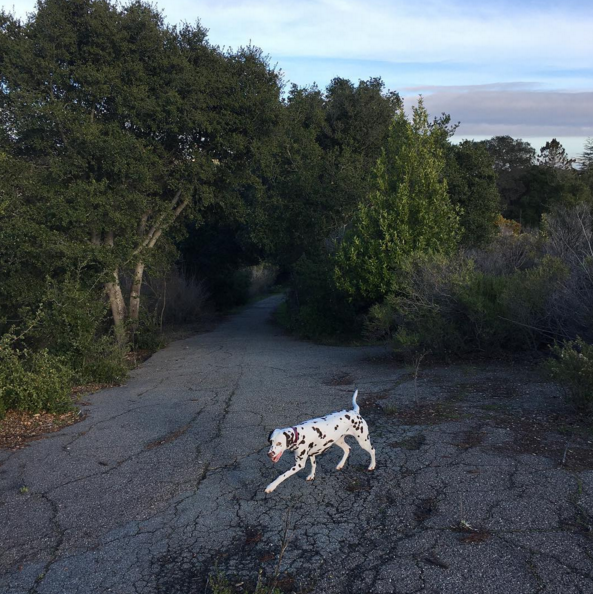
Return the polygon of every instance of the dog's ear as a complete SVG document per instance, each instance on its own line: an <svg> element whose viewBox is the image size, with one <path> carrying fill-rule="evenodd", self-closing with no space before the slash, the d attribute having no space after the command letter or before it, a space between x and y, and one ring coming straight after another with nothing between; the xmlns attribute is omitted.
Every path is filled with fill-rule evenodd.
<svg viewBox="0 0 593 594"><path fill-rule="evenodd" d="M271 431L268 436L268 441L271 441L273 433L273 431Z"/></svg>

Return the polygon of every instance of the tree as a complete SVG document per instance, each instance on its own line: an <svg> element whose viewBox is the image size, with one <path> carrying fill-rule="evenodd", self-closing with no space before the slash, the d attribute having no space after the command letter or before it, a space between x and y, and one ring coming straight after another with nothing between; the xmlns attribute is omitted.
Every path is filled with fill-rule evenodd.
<svg viewBox="0 0 593 594"><path fill-rule="evenodd" d="M326 241L338 235L353 215L359 202L367 196L372 184L374 165L380 154L396 109L401 102L396 92L386 92L380 79L374 78L354 84L344 79L335 78L323 93L317 86L301 88L293 85L284 101L280 123L267 153L258 164L257 176L262 180L261 192L256 192L250 223L254 238L267 254L289 270L303 254L315 251Z"/></svg>
<svg viewBox="0 0 593 594"><path fill-rule="evenodd" d="M497 231L495 222L501 211L500 197L496 184L496 173L493 166L493 160L482 143L465 140L458 145L449 144L446 152L447 160L444 174L446 179L451 203L458 207L462 232L461 241L465 246L474 247L486 245Z"/></svg>
<svg viewBox="0 0 593 594"><path fill-rule="evenodd" d="M429 125L427 113L421 100L418 107L414 108L412 121L407 121L403 108L399 109L390 130L388 141L375 169L376 187L369 199L360 203L351 227L335 253L337 283L356 301L368 304L381 300L397 287L397 273L401 270L406 258L415 253L450 253L458 244L460 233L458 210L451 204L443 174L445 161L439 129Z"/></svg>
<svg viewBox="0 0 593 594"><path fill-rule="evenodd" d="M591 200L591 191L586 182L586 177L581 175L573 167L574 159L569 159L564 148L555 138L541 147L537 160L537 165L532 166L526 173L525 178L526 191L519 201L514 204L512 216L523 224L534 227L539 225L543 214L551 211L559 207L568 207Z"/></svg>
<svg viewBox="0 0 593 594"><path fill-rule="evenodd" d="M481 142L494 161L494 170L497 175L497 186L501 200L501 208L505 217L511 217L516 205L527 190L526 180L529 170L535 163L535 149L528 143L520 139L514 139L509 136L498 136Z"/></svg>
<svg viewBox="0 0 593 594"><path fill-rule="evenodd" d="M151 5L136 1L122 8L106 0L46 0L38 3L37 12L24 24L2 13L0 104L3 130L10 155L28 164L28 177L18 188L35 220L61 248L64 256L102 278L109 298L115 327L122 342L126 320L137 325L143 274L146 265L162 256L170 232L183 216L197 218L215 203L224 209L237 202L237 188L251 181L251 156L259 140L269 134L274 125L279 99L279 80L258 48L244 48L232 54L209 45L202 26L169 27ZM128 304L124 300L121 282L122 274L133 274Z"/></svg>
<svg viewBox="0 0 593 594"><path fill-rule="evenodd" d="M567 170L571 170L575 159L569 159L563 146L555 138L547 142L545 146L541 147L537 160L539 165L556 169Z"/></svg>
<svg viewBox="0 0 593 594"><path fill-rule="evenodd" d="M589 137L586 141L584 147L583 153L581 155L580 161L584 170L589 170L593 168L593 137Z"/></svg>

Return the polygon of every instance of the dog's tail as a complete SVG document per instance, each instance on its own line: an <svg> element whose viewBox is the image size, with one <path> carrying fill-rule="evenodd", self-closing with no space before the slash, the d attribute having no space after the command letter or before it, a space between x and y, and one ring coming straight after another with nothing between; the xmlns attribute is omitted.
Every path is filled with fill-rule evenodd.
<svg viewBox="0 0 593 594"><path fill-rule="evenodd" d="M359 412L359 407L357 403L358 389L354 392L352 403L353 401L353 410L357 415Z"/></svg>

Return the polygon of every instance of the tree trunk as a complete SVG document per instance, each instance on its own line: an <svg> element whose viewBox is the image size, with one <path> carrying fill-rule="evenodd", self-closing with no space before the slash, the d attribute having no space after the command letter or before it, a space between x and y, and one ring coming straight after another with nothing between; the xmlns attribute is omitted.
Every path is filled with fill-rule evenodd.
<svg viewBox="0 0 593 594"><path fill-rule="evenodd" d="M143 274L145 263L139 260L136 264L130 296L129 307L129 318L131 322L132 333L137 329L138 325L140 302L140 298Z"/></svg>
<svg viewBox="0 0 593 594"><path fill-rule="evenodd" d="M113 281L106 283L105 288L109 297L114 323L116 340L120 346L123 346L127 340L125 328L125 319L126 313L125 302L119 281L119 271L117 267L113 273Z"/></svg>
<svg viewBox="0 0 593 594"><path fill-rule="evenodd" d="M125 325L126 310L125 303L119 279L119 269L116 267L112 274L112 281L105 283L105 290L108 295L111 307L116 339L118 344L123 347L127 341ZM110 231L106 233L105 244L112 248L114 245L114 233Z"/></svg>

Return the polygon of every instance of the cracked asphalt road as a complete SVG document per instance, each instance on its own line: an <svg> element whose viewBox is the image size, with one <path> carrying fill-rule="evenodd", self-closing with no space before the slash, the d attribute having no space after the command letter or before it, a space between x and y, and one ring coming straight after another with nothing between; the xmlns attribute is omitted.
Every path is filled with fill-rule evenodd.
<svg viewBox="0 0 593 594"><path fill-rule="evenodd" d="M433 367L422 371L416 387L409 370L387 358L384 349L319 346L286 337L268 318L282 297L270 297L221 324L215 331L172 344L145 363L126 385L94 394L84 408L86 419L15 452L0 452L0 593L204 593L209 573L219 571L245 586L275 573L286 522L290 538L281 565L280 585L286 590L334 594L343 593L593 593L593 454L591 441L564 428L561 401L555 388L523 368L499 365ZM355 445L344 471L334 471L342 452L334 448L319 458L315 482L305 482L306 470L288 480L269 496L263 488L291 464L288 454L274 468L266 456L268 431L350 406L352 389L357 386L377 453L377 471L367 473L368 455Z"/></svg>

